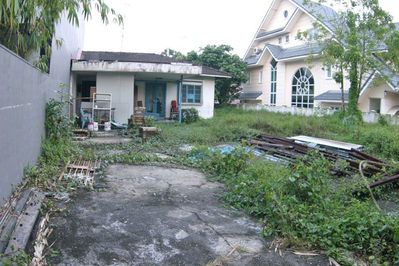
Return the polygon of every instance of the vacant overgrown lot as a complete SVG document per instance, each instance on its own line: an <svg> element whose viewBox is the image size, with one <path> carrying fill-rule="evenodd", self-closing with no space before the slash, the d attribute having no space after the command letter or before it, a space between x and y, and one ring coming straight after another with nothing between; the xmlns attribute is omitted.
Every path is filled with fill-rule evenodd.
<svg viewBox="0 0 399 266"><path fill-rule="evenodd" d="M26 171L31 185L38 186L46 190L72 191L76 189L76 184L59 180L60 173L66 162L78 157L90 160L100 159L105 163L141 164L146 163L183 165L198 168L207 173L210 179L222 182L226 185L226 194L220 195L231 207L243 210L257 218L264 224L263 236L276 238L278 245L297 250L312 250L324 252L343 265L354 265L364 263L371 265L393 265L399 262L399 252L398 185L390 185L374 190L371 194L366 185L377 177L373 177L366 180L357 173L347 176L336 177L330 174L332 168L345 166L332 164L316 153L310 154L300 160L293 166L283 166L255 157L245 149L245 140L258 134L267 134L281 136L306 135L363 144L369 153L393 163L399 158L399 127L388 126L383 122L373 125L367 124L353 125L343 122L339 115L328 117L306 117L277 114L259 111L246 111L234 108L221 108L216 110L215 118L208 120L201 120L190 124L160 123L155 125L163 130L159 135L144 143L138 137L138 128L124 133L132 137L132 143L121 145L94 145L84 146L71 142L71 137L68 133L70 125L68 121L54 117L58 113L58 104L49 104L46 121L56 121L47 125L48 136L43 145L43 151L39 166ZM223 143L234 143L239 146L231 153L224 154L208 148ZM192 152L184 152L180 149L184 144L196 146ZM385 209L385 202L392 208Z"/></svg>
<svg viewBox="0 0 399 266"><path fill-rule="evenodd" d="M397 202L398 186L390 185L374 190L373 195L367 189L367 183L378 177L366 180L357 173L347 176L337 177L330 174L332 168L336 167L316 153L308 155L289 168L259 159L239 148L230 154L223 154L209 150L207 147L223 143L236 143L260 133L281 136L306 135L362 144L372 154L393 163L399 156L399 128L384 123L352 125L343 122L339 115L328 117L305 117L254 111L248 111L232 108L217 109L215 119L203 120L188 125L160 124L163 130L159 140L151 142L160 149L167 147L171 149L182 144L195 144L199 147L184 160L187 164L200 168L213 178L226 184L227 192L223 197L233 207L244 210L257 217L265 224L264 235L277 237L282 239L281 243L290 249L323 250L343 265L354 265L362 262L374 265L392 265L399 262L399 219L379 206L383 202ZM377 204L372 200L372 196L376 198Z"/></svg>

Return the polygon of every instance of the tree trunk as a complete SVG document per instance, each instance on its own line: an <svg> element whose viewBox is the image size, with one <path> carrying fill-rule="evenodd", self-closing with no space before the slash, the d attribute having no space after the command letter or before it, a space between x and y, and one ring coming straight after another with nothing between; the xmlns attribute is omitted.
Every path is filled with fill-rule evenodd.
<svg viewBox="0 0 399 266"><path fill-rule="evenodd" d="M358 108L359 91L358 90L359 86L358 75L358 63L355 61L351 63L351 67L349 75L350 79L349 99L348 106L348 111L349 115L358 116L360 112Z"/></svg>
<svg viewBox="0 0 399 266"><path fill-rule="evenodd" d="M345 113L345 104L344 87L344 74L342 64L340 67L341 81L340 79L341 89L341 94L342 108L342 112Z"/></svg>

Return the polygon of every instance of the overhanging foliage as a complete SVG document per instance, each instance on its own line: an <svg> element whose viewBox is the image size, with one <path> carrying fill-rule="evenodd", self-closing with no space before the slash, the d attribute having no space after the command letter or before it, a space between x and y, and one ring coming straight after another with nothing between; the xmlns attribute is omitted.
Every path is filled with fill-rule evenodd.
<svg viewBox="0 0 399 266"><path fill-rule="evenodd" d="M37 52L42 48L42 56L37 64L42 70L46 70L47 65L46 63L51 54L52 41L54 37L56 24L60 22L64 13L69 23L76 26L80 23L79 18L81 13L86 20L91 17L93 8L100 13L103 22L108 24L110 17L115 22L120 24L124 22L121 15L117 14L115 10L111 8L102 0L4 0L0 0L0 43L4 45L24 58L28 57L33 52ZM62 40L55 40L58 45L62 45Z"/></svg>

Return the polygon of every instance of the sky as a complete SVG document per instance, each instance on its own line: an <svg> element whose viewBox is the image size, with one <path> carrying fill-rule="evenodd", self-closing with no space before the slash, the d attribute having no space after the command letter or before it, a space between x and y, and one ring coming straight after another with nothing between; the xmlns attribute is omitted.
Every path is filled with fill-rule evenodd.
<svg viewBox="0 0 399 266"><path fill-rule="evenodd" d="M94 14L91 20L86 22L84 50L162 53L164 49L168 48L186 53L192 50L196 50L209 44L227 44L232 46L236 54L243 56L258 28L272 0L203 0L199 1L189 0L107 0L108 5L124 16L124 26L113 24L104 25L98 15ZM392 15L395 21L399 21L399 0L380 0L380 5Z"/></svg>

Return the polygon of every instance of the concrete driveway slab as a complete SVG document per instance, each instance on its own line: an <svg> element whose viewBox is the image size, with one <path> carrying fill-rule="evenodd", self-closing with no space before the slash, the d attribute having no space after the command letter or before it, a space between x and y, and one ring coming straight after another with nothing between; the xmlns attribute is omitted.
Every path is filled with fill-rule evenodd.
<svg viewBox="0 0 399 266"><path fill-rule="evenodd" d="M50 242L55 241L54 247L60 251L60 255L50 262L56 265L328 265L328 259L323 256L297 256L290 252L284 252L280 255L269 248L270 243L260 237L261 226L242 213L224 207L219 198L222 194L224 189L221 184L208 182L203 174L194 170L148 166L113 165L108 168L105 180L107 189L102 192L93 191L84 193L68 204L67 211L52 220L55 231Z"/></svg>

